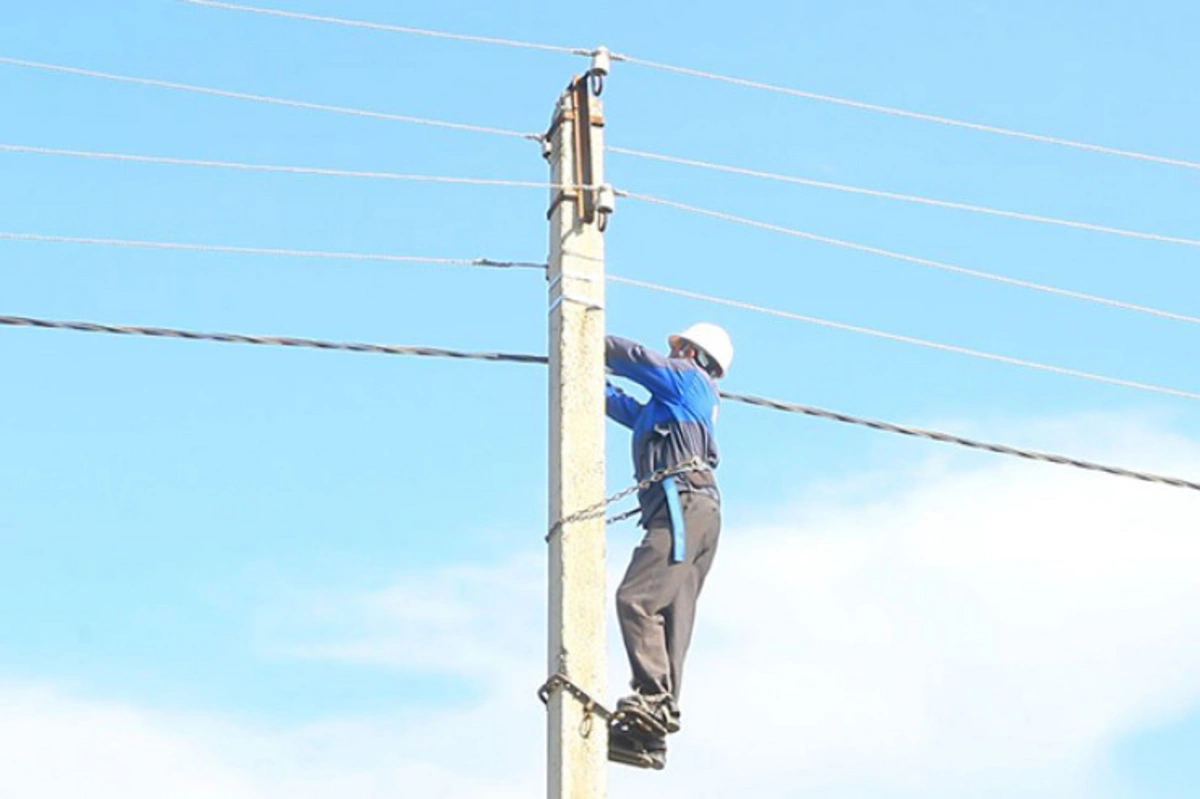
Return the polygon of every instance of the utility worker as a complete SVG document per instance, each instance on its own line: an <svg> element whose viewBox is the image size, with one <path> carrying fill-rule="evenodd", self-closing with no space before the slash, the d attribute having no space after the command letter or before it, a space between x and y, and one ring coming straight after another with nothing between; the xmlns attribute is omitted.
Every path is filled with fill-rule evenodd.
<svg viewBox="0 0 1200 799"><path fill-rule="evenodd" d="M669 338L669 358L624 338L609 336L606 340L606 365L612 374L633 380L651 393L644 405L611 384L606 385L606 415L633 431L633 456L636 478L640 482L666 470L675 472L639 492L641 523L646 533L633 555L616 597L619 621L631 668L634 693L617 704L620 709L632 708L649 714L671 733L680 730L679 699L684 662L691 639L697 600L715 554L720 530L720 497L713 471L720 460L713 432L720 406L716 380L726 375L734 353L727 331L711 323L699 323ZM649 745L659 759L658 768L665 762L665 739Z"/></svg>

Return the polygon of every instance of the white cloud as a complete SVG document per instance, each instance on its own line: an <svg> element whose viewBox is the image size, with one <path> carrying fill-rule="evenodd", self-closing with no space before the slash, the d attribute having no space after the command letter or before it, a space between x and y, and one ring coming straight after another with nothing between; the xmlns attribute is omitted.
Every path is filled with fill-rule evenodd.
<svg viewBox="0 0 1200 799"><path fill-rule="evenodd" d="M510 778L496 772L493 756L464 748L453 758L449 745L423 746L426 735L452 745L451 719L411 720L409 724L351 721L333 722L280 731L208 716L172 714L79 698L45 686L11 685L0 688L0 795L25 799L283 799L394 799L404 797L524 799L536 793L536 765L516 763L518 777ZM482 716L491 722L504 710L492 701L454 721L472 725ZM475 734L461 736L459 746L478 744Z"/></svg>
<svg viewBox="0 0 1200 799"><path fill-rule="evenodd" d="M46 687L28 686L0 689L0 786L5 797L93 797L105 799L173 796L182 799L206 799L217 796L239 799L255 795L244 776L176 733L161 728L141 713L120 706L74 701Z"/></svg>
<svg viewBox="0 0 1200 799"><path fill-rule="evenodd" d="M1092 797L1105 794L1106 751L1118 738L1200 706L1200 538L1195 523L1200 495L1050 467L995 459L948 460L939 456L820 489L758 528L729 523L707 591L683 697L685 725L662 775L613 769L614 797L795 796ZM544 673L541 553L490 568L456 568L414 577L370 596L319 596L267 615L265 635L294 653L455 674L477 685L479 701L414 717L343 721L286 731L255 730L231 722L168 717L81 701L46 691L0 693L0 775L17 774L20 796L226 796L240 798L375 796L495 797L540 795L543 713L531 694ZM1148 464L1183 475L1200 473L1200 447L1188 441L1101 417L1063 425L1038 425L1037 438L1097 457ZM610 693L620 689L626 670L614 635ZM624 547L612 547L614 579L628 557ZM77 787L118 784L110 795Z"/></svg>
<svg viewBox="0 0 1200 799"><path fill-rule="evenodd" d="M530 658L538 658L544 646L544 609L543 558L527 554L493 566L457 566L408 575L387 588L372 593L336 592L303 593L287 596L261 615L263 646L297 656L423 670L472 679L491 687L510 684L519 673L528 677Z"/></svg>

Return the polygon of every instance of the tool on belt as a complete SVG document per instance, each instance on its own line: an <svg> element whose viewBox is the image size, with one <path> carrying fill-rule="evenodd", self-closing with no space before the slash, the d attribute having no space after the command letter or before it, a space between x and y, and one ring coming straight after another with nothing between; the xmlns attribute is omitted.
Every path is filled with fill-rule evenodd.
<svg viewBox="0 0 1200 799"><path fill-rule="evenodd" d="M674 478L687 472L711 470L711 466L696 457L666 471L662 482L669 515L672 533L672 544L671 563L683 563L686 558L686 524L678 486Z"/></svg>

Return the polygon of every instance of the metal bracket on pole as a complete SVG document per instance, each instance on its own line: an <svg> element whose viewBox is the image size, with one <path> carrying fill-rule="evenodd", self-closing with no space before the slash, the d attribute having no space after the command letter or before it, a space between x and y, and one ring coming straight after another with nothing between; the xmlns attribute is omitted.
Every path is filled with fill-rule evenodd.
<svg viewBox="0 0 1200 799"><path fill-rule="evenodd" d="M589 83L585 76L575 80L571 87L576 122L574 126L575 182L579 192L578 196L581 203L580 217L585 224L592 224L596 222L595 182L591 128L591 108Z"/></svg>
<svg viewBox="0 0 1200 799"><path fill-rule="evenodd" d="M581 722L579 732L581 737L588 738L593 730L593 716L598 716L606 723L612 719L613 713L603 705L595 700L585 691L574 683L562 672L556 672L550 676L537 692L538 697L544 705L548 705L551 693L557 689L562 690L574 697L583 707L583 718Z"/></svg>
<svg viewBox="0 0 1200 799"><path fill-rule="evenodd" d="M594 114L590 100L592 93L598 97L603 90L603 76L607 74L612 55L603 46L593 54L593 67L588 73L574 78L566 90L571 99L570 107L557 113L543 140L543 157L549 160L552 156L551 140L559 126L565 121L574 122L572 143L574 172L572 185L559 187L554 193L546 218L551 218L559 204L571 198L576 202L581 221L587 224L597 224L602 233L606 230L609 216L615 211L615 190L607 184L598 185L595 170L596 161L591 134L592 128L605 126L603 114Z"/></svg>

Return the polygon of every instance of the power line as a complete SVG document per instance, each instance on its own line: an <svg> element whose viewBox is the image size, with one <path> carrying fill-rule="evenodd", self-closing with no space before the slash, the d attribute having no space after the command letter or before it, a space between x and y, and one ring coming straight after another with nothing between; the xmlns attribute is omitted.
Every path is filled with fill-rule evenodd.
<svg viewBox="0 0 1200 799"><path fill-rule="evenodd" d="M21 145L0 143L0 152L8 152L151 164L215 168L254 172L295 174L428 183L546 189L578 188L558 186L545 181L535 181L449 176L438 176L380 171L370 171L285 165L277 165L133 154Z"/></svg>
<svg viewBox="0 0 1200 799"><path fill-rule="evenodd" d="M495 260L486 258L459 258L401 255L382 253L306 250L193 243L52 235L4 231L0 231L0 240L88 245L159 250L209 252L213 253L259 255L320 259L379 262L420 263L491 268L520 268L545 270L545 264L536 262Z"/></svg>
<svg viewBox="0 0 1200 799"><path fill-rule="evenodd" d="M1129 388L1199 400L1200 394L1016 358L825 319L672 287L609 273L606 279L613 282L716 304L922 347ZM421 262L469 266L521 268L544 270L546 264L532 261L497 261L489 259L460 259L359 252L336 252L247 247L228 245L65 236L0 231L0 240L6 240L220 253L279 256L337 260L396 262Z"/></svg>
<svg viewBox="0 0 1200 799"><path fill-rule="evenodd" d="M540 142L543 135L495 127L453 122L409 115L405 115L249 93L163 80L137 77L4 56L0 56L0 63L39 70L193 93L281 106L321 111L351 116L415 124L440 128L531 140Z"/></svg>
<svg viewBox="0 0 1200 799"><path fill-rule="evenodd" d="M1200 170L1199 162L1129 150L965 120L788 87L761 81L736 77L615 52L610 54L613 60L660 71L774 93L881 114L1101 154L1192 169ZM327 16L320 16L276 9L208 0L184 0L191 4L260 14L438 38L589 56L596 50L455 33Z"/></svg>
<svg viewBox="0 0 1200 799"><path fill-rule="evenodd" d="M648 203L866 253L975 278L1190 324L1200 324L1199 317L983 271L826 236L635 192L621 191L621 196ZM354 170L287 165L277 165L92 151L0 143L0 152L9 152L152 164L231 169L242 171L465 185L547 189L552 188L566 189L575 187L558 186L542 181L424 175L378 171Z"/></svg>
<svg viewBox="0 0 1200 799"><path fill-rule="evenodd" d="M1154 393L1190 399L1200 399L1200 394L1188 391L1129 380L983 351L826 319L781 310L754 304L672 287L632 278L609 274L607 280L614 282L697 300L803 322L819 326L980 359Z"/></svg>
<svg viewBox="0 0 1200 799"><path fill-rule="evenodd" d="M544 364L548 362L546 356L497 352L473 352L430 347L334 341L306 338L252 335L229 333L211 333L173 328L115 325L90 322L56 320L16 316L0 316L0 326L21 327L119 335L183 339L197 341L303 348L371 354L403 355L531 364Z"/></svg>
<svg viewBox="0 0 1200 799"><path fill-rule="evenodd" d="M907 254L787 227L723 212L678 202L657 196L621 191L620 196L673 209L817 242L974 278L1082 301L1191 324L1200 324L1200 317L1175 312L1007 276Z"/></svg>
<svg viewBox="0 0 1200 799"><path fill-rule="evenodd" d="M486 36L451 33L420 28L309 14L280 9L268 8L208 0L183 0L190 4L297 20L313 21L372 30L410 34L428 37L511 47L585 56L591 55L591 50Z"/></svg>
<svg viewBox="0 0 1200 799"><path fill-rule="evenodd" d="M1056 454L1018 448L1007 445L975 440L935 430L904 426L882 421L858 417L818 408L750 395L721 392L722 398L746 404L854 425L863 426L874 430L930 440L1008 456L1065 466L1174 487L1200 490L1200 483L1196 482L1092 462Z"/></svg>
<svg viewBox="0 0 1200 799"><path fill-rule="evenodd" d="M207 342L274 346L387 355L404 355L546 365L549 358L539 355L498 352L472 352L441 348L332 341L318 339L222 333L206 333L184 329L119 325L15 316L0 316L0 326L181 339ZM927 439L1008 456L1066 466L1173 487L1200 490L1200 484L1192 481L1095 463L1065 456L974 440L934 430L899 425L757 396L722 391L723 398L744 404L866 427L877 431Z"/></svg>
<svg viewBox="0 0 1200 799"><path fill-rule="evenodd" d="M714 171L866 196L1043 224L1115 235L1129 238L1200 247L1200 239L1196 239L1144 232L1086 222L1002 209L979 205L861 187L723 164L616 146L607 146L608 152L637 158L687 166Z"/></svg>
<svg viewBox="0 0 1200 799"><path fill-rule="evenodd" d="M607 150L613 153L711 170L894 200L1123 236L1131 238L1200 247L1200 240L1131 230L1116 227L938 199L852 186L745 168L610 145ZM541 134L406 115L268 96L124 75L0 56L0 62L30 68L224 97L348 115L541 141ZM528 46L586 55L591 51L454 34L443 34L433 31L302 14L272 9L262 9L198 0L183 0L189 3L275 15L427 35L516 46ZM387 177L376 173L330 170L279 170L366 177Z"/></svg>
<svg viewBox="0 0 1200 799"><path fill-rule="evenodd" d="M750 88L887 115L1036 142L1130 159L1200 170L1200 162L1099 145L1058 137L1022 131L1015 129L963 120L802 90L644 59L614 52L611 56L613 61L621 61L661 71Z"/></svg>

